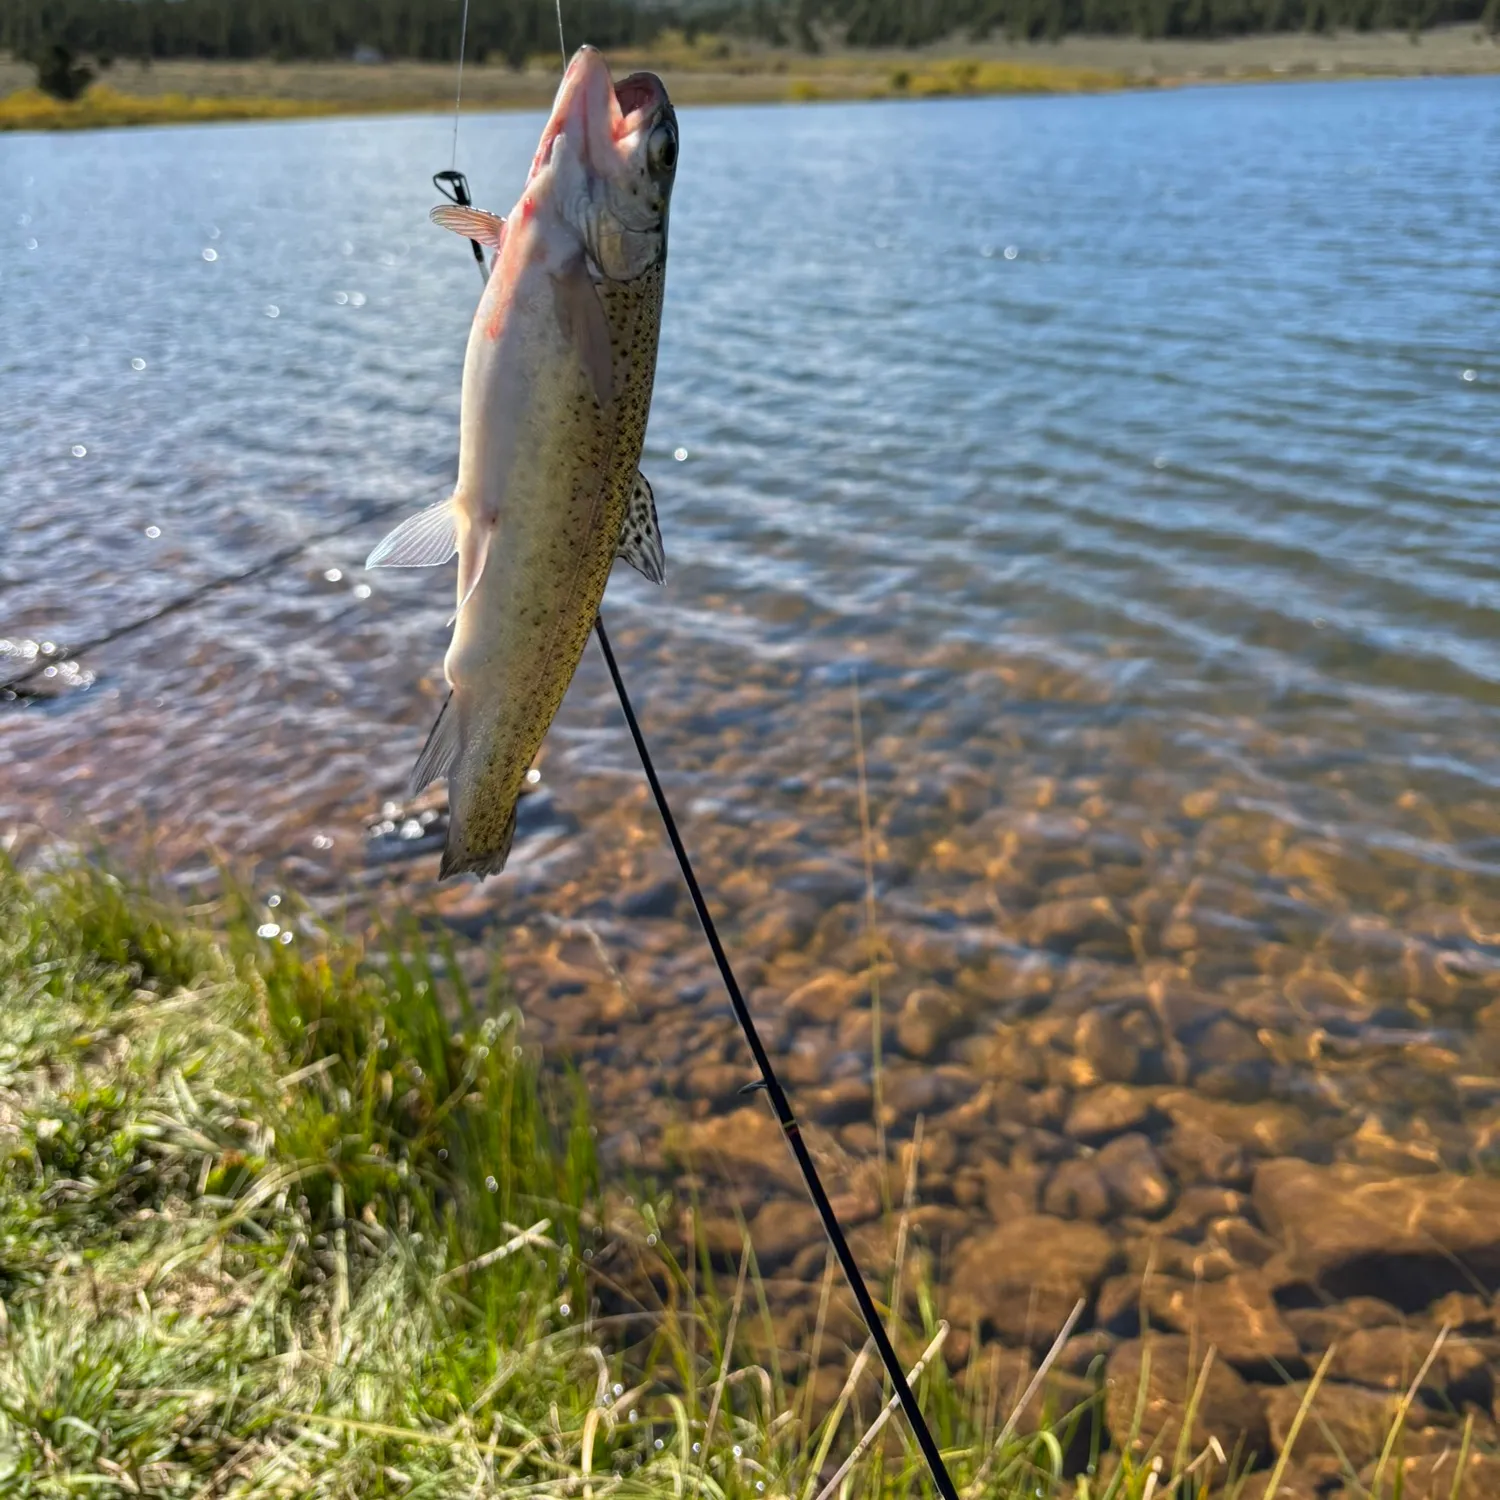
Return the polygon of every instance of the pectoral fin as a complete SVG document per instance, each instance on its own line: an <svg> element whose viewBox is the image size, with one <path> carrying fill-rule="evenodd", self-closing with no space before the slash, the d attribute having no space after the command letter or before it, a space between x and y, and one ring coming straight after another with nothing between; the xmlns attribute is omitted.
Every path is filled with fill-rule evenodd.
<svg viewBox="0 0 1500 1500"><path fill-rule="evenodd" d="M408 518L384 538L367 557L365 567L421 567L441 565L449 560L457 550L456 531L457 517L454 499L450 499Z"/></svg>
<svg viewBox="0 0 1500 1500"><path fill-rule="evenodd" d="M607 319L597 289L589 276L583 259L579 258L569 270L553 277L557 317L565 336L574 344L600 407L607 408L613 400L613 362L612 343Z"/></svg>
<svg viewBox="0 0 1500 1500"><path fill-rule="evenodd" d="M497 250L502 246L505 230L505 220L499 216L474 208L452 205L440 205L431 210L430 219L435 223L480 244Z"/></svg>
<svg viewBox="0 0 1500 1500"><path fill-rule="evenodd" d="M617 555L639 571L649 581L658 585L664 583L665 561L652 488L643 475L637 471Z"/></svg>

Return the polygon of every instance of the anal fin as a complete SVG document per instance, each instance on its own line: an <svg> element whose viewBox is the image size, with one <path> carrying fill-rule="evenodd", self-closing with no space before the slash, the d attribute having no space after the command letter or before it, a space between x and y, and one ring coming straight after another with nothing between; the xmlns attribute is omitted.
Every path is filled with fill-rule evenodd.
<svg viewBox="0 0 1500 1500"><path fill-rule="evenodd" d="M651 485L641 473L637 472L625 519L617 555L654 584L663 584L665 577L665 558Z"/></svg>
<svg viewBox="0 0 1500 1500"><path fill-rule="evenodd" d="M450 691L412 770L407 794L414 798L434 780L450 778L461 748L458 715L453 706L453 695Z"/></svg>

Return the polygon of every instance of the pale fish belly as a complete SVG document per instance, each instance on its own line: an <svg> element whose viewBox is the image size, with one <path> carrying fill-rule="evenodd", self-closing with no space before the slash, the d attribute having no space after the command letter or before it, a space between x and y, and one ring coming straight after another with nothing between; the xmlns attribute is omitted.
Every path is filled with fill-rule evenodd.
<svg viewBox="0 0 1500 1500"><path fill-rule="evenodd" d="M609 577L639 463L654 376L662 280L660 267L629 285L607 284L599 290L610 322L615 364L615 398L602 412L576 359L564 358L533 386L514 468L507 477L494 546L449 658L462 749L449 786L450 826L441 875L502 869L513 837L516 804L526 775L582 658Z"/></svg>

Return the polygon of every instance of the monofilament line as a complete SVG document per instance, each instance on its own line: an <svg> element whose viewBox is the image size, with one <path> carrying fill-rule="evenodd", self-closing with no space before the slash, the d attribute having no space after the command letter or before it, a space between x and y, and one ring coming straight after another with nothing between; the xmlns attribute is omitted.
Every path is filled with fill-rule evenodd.
<svg viewBox="0 0 1500 1500"><path fill-rule="evenodd" d="M959 1500L958 1494L913 1392L823 1186L788 1099L762 1041L724 949L656 771L608 637L601 614L596 617L595 630L614 687L660 815L694 907L735 1013L786 1141L792 1153L878 1353L943 1500Z"/></svg>
<svg viewBox="0 0 1500 1500"><path fill-rule="evenodd" d="M450 169L456 169L456 156L466 40L469 0L464 0L461 23L460 43L457 64L457 75Z"/></svg>
<svg viewBox="0 0 1500 1500"><path fill-rule="evenodd" d="M567 68L568 56L565 42L561 0L555 0L559 40L562 63L565 73Z"/></svg>

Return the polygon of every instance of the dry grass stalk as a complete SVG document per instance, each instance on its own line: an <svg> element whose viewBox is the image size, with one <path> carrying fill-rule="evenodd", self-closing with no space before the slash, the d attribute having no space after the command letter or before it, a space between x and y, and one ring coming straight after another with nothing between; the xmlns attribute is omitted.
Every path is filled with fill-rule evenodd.
<svg viewBox="0 0 1500 1500"><path fill-rule="evenodd" d="M1382 1447L1370 1486L1372 1494L1379 1496L1382 1477L1407 1416L1425 1377L1441 1350L1451 1329L1450 1325L1445 1323L1441 1328L1418 1371L1403 1396Z"/></svg>
<svg viewBox="0 0 1500 1500"><path fill-rule="evenodd" d="M886 1330L894 1338L899 1323L903 1286L904 1265L909 1235L909 1217L915 1204L916 1192L925 1118L918 1114L915 1123L895 1247L892 1288Z"/></svg>
<svg viewBox="0 0 1500 1500"><path fill-rule="evenodd" d="M1317 1393L1335 1356L1337 1345L1332 1345L1325 1353L1312 1377L1295 1414L1285 1442L1274 1466L1264 1493L1268 1500L1273 1500L1278 1493L1282 1478L1290 1461L1299 1434Z"/></svg>
<svg viewBox="0 0 1500 1500"><path fill-rule="evenodd" d="M1171 1471L1174 1476L1182 1474L1191 1442L1191 1437L1197 1414L1206 1386L1208 1377L1216 1355L1216 1347L1210 1345L1187 1403L1179 1434Z"/></svg>
<svg viewBox="0 0 1500 1500"><path fill-rule="evenodd" d="M529 1245L556 1250L558 1246L544 1234L551 1226L551 1219L544 1218L529 1228L518 1232L511 1239L478 1257L446 1271L438 1277L435 1284L441 1287L459 1278L479 1272L497 1263L524 1246Z"/></svg>
<svg viewBox="0 0 1500 1500"><path fill-rule="evenodd" d="M993 1443L989 1444L985 1459L964 1492L965 1500L971 1500L980 1493L997 1457L1012 1435L1025 1409L1039 1390L1082 1315L1086 1304L1084 1299L1079 1298L1040 1365L1012 1410L1005 1424Z"/></svg>
<svg viewBox="0 0 1500 1500"><path fill-rule="evenodd" d="M741 1311L752 1251L747 1232L744 1239L736 1287L725 1337L718 1376L712 1395L702 1443L702 1459L699 1469L700 1489L706 1473L716 1423L728 1376L739 1316Z"/></svg>
<svg viewBox="0 0 1500 1500"><path fill-rule="evenodd" d="M867 769L857 668L851 678L852 711L857 780L857 795L865 880L864 911L871 1006L872 1100L883 1205L889 1210L888 1192L884 1171L887 1158L883 1101L883 1021L879 966L879 944L874 871L874 847L869 805Z"/></svg>
<svg viewBox="0 0 1500 1500"><path fill-rule="evenodd" d="M894 1412L899 1408L899 1397L893 1395L883 1406L874 1421L830 1480L818 1494L817 1500L830 1500L846 1476L869 1449ZM927 1347L908 1373L908 1384L914 1387L926 1366L941 1348L949 1333L949 1324L944 1320Z"/></svg>
<svg viewBox="0 0 1500 1500"><path fill-rule="evenodd" d="M802 1493L802 1500L812 1500L813 1491L835 1435L841 1423L858 1382L873 1353L874 1343L867 1340L852 1364L843 1386L825 1422L823 1433L808 1472L808 1477Z"/></svg>
<svg viewBox="0 0 1500 1500"><path fill-rule="evenodd" d="M827 1317L837 1264L831 1246L825 1254L825 1268L821 1283L818 1307L809 1354L806 1379L799 1403L801 1410L800 1419L802 1430L810 1434L813 1403Z"/></svg>

